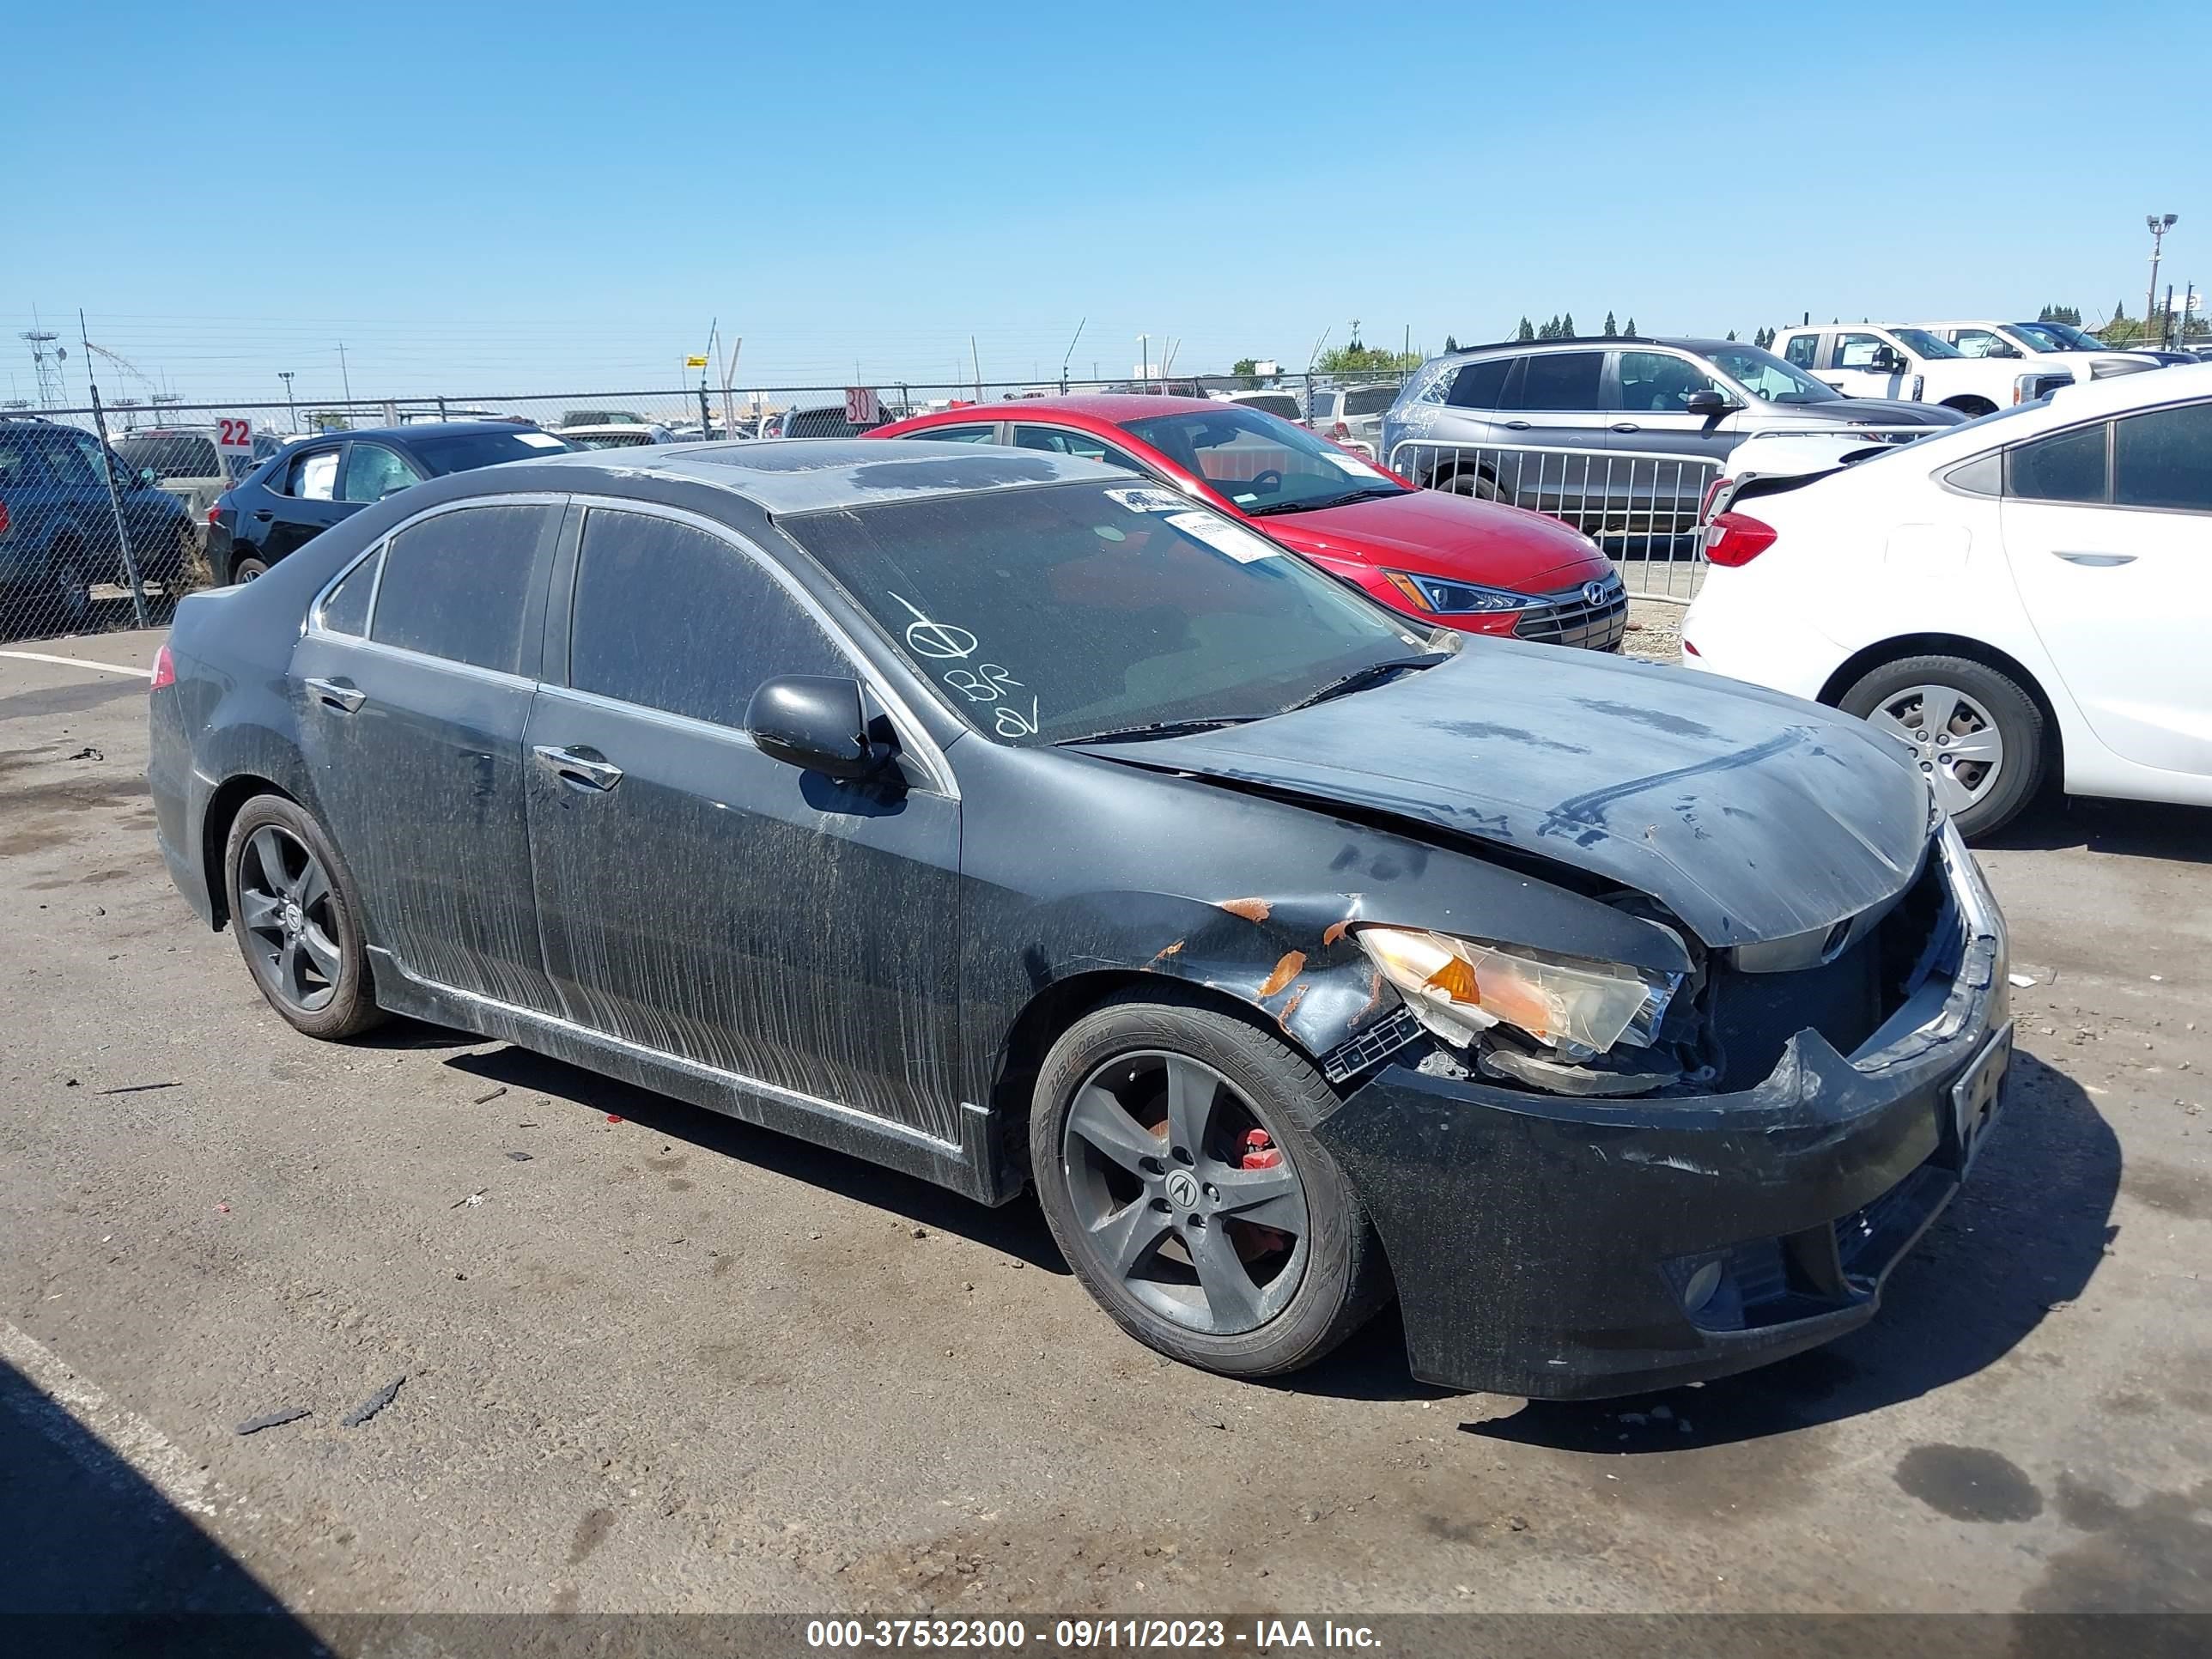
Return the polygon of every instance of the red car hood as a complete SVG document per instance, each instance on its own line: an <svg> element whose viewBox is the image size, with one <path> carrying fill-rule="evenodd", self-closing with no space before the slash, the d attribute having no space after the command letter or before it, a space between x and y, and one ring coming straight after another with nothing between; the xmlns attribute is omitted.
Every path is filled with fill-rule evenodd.
<svg viewBox="0 0 2212 1659"><path fill-rule="evenodd" d="M1404 495L1291 514L1267 515L1252 520L1255 527L1297 550L1326 560L1352 561L1534 593L1553 591L1607 574L1611 563L1583 536L1554 519L1503 504L1431 489L1419 489Z"/></svg>

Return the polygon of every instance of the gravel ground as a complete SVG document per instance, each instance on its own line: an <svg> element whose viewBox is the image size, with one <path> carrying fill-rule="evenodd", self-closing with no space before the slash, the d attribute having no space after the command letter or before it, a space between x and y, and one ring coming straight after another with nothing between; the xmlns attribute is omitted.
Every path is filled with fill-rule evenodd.
<svg viewBox="0 0 2212 1659"><path fill-rule="evenodd" d="M2014 922L2021 1040L2015 1091L1966 1192L1893 1278L1881 1319L1833 1346L1738 1380L1600 1407L1543 1407L1413 1385L1388 1319L1318 1371L1275 1386L1240 1385L1170 1366L1122 1338L1067 1276L1032 1205L995 1210L495 1044L404 1024L342 1048L296 1037L260 1004L229 940L192 922L153 853L145 785L142 680L0 656L0 1607L283 1606L312 1625L340 1610L1792 1610L2212 1608L2211 1133L2201 1111L2212 1054L2212 842L2204 813L2106 805L2047 812L1984 857ZM47 649L125 665L150 660L152 638L130 635ZM1638 653L1667 656L1669 611L1637 606Z"/></svg>
<svg viewBox="0 0 2212 1659"><path fill-rule="evenodd" d="M1627 654L1653 661L1675 665L1679 661L1681 622L1686 607L1678 605L1651 600L1631 599L1629 625L1624 647Z"/></svg>

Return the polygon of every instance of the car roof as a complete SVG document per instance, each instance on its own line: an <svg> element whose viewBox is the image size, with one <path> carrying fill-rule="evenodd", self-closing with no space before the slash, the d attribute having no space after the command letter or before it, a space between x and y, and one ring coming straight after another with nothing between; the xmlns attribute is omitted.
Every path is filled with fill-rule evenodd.
<svg viewBox="0 0 2212 1659"><path fill-rule="evenodd" d="M953 443L887 445L877 441L835 438L706 442L549 454L538 465L550 470L634 479L654 476L726 489L774 516L862 507L882 503L1043 483L1090 482L1128 483L1127 470L1056 453Z"/></svg>
<svg viewBox="0 0 2212 1659"><path fill-rule="evenodd" d="M469 421L418 422L363 428L354 428L299 434L302 440L336 441L356 438L369 438L401 441L468 434L495 433L524 433L543 430L536 426L507 420L479 420Z"/></svg>
<svg viewBox="0 0 2212 1659"><path fill-rule="evenodd" d="M1054 413L1088 417L1117 426L1128 420L1178 412L1219 412L1224 404L1219 399L1133 393L1087 393L1006 400L929 413L926 418L933 423L953 423L960 420L1000 420Z"/></svg>
<svg viewBox="0 0 2212 1659"><path fill-rule="evenodd" d="M1462 348L1459 351L1443 355L1444 360L1516 352L1534 352L1561 347L1608 348L1656 346L1674 348L1700 355L1717 349L1755 344L1752 342L1687 337L1655 337L1638 335L1578 336L1530 340L1510 340Z"/></svg>

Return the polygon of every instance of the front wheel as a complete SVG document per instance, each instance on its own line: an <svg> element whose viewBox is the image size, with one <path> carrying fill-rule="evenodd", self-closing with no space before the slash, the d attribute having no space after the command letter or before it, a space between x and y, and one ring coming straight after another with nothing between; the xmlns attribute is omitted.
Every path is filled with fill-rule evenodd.
<svg viewBox="0 0 2212 1659"><path fill-rule="evenodd" d="M320 825L301 805L284 797L264 794L247 802L233 823L225 850L226 892L232 925L249 969L268 1002L292 1027L310 1036L335 1041L369 1030L385 1017L374 1002L358 902L351 881Z"/></svg>
<svg viewBox="0 0 2212 1659"><path fill-rule="evenodd" d="M1501 498L1494 478L1480 470L1462 469L1455 471L1440 479L1436 486L1448 492L1486 501L1495 501Z"/></svg>
<svg viewBox="0 0 2212 1659"><path fill-rule="evenodd" d="M51 565L52 591L64 632L76 633L88 624L93 612L92 580L89 567L82 551L72 547L61 550L53 556Z"/></svg>
<svg viewBox="0 0 2212 1659"><path fill-rule="evenodd" d="M2047 763L2045 723L2041 708L2027 691L2003 673L1983 663L1944 655L1905 658L1873 669L1843 694L1839 707L1906 742L1942 806L1967 840L1992 834L2016 816L2040 789Z"/></svg>
<svg viewBox="0 0 2212 1659"><path fill-rule="evenodd" d="M1206 1006L1149 1000L1160 993L1130 993L1077 1021L1052 1048L1038 1076L1030 1136L1033 1174L1047 1221L1075 1274L1105 1310L1138 1340L1181 1362L1229 1375L1255 1376L1291 1372L1322 1358L1353 1333L1389 1297L1389 1276L1373 1228L1342 1171L1310 1131L1334 1100L1328 1084L1304 1058L1266 1032Z"/></svg>

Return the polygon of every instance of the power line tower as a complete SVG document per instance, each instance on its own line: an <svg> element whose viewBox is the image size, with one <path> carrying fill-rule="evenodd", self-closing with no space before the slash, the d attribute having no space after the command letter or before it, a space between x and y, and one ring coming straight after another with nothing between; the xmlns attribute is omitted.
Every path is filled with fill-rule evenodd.
<svg viewBox="0 0 2212 1659"><path fill-rule="evenodd" d="M43 408L61 407L66 401L61 362L66 357L65 349L57 345L58 337L52 331L36 327L19 335L28 344L34 363L39 407Z"/></svg>

